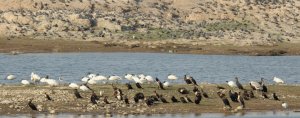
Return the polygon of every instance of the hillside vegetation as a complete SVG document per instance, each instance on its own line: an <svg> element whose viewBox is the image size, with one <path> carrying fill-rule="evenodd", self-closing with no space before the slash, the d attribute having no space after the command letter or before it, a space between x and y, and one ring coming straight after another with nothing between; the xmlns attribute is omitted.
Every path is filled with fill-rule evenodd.
<svg viewBox="0 0 300 118"><path fill-rule="evenodd" d="M48 40L52 39L61 40L95 40L99 41L108 40L142 40L151 41L180 39L179 42L189 41L196 42L212 42L216 45L225 44L230 44L242 46L245 45L271 45L281 42L287 42L296 43L300 42L300 21L300 0L2 0L0 4L0 33L1 39L6 39L23 38Z"/></svg>

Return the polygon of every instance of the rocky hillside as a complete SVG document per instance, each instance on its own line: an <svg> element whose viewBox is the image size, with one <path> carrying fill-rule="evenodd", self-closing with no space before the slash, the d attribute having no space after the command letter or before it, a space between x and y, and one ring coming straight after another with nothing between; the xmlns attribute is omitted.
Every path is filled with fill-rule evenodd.
<svg viewBox="0 0 300 118"><path fill-rule="evenodd" d="M176 39L187 40L197 42L219 42L214 44L254 45L270 45L279 42L290 42L295 43L300 42L300 15L300 0L2 0L0 4L0 33L1 39L27 38L49 40L47 39L84 40L96 40L100 41L113 39L132 40L169 40Z"/></svg>

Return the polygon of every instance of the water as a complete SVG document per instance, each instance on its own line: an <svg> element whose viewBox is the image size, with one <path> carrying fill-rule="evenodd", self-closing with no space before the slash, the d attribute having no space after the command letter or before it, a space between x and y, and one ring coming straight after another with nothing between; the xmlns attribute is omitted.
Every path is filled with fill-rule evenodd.
<svg viewBox="0 0 300 118"><path fill-rule="evenodd" d="M80 82L81 77L85 76L87 72L98 73L102 75L108 76L113 74L123 76L127 73L141 74L141 73L157 77L163 80L166 79L167 75L172 73L181 77L185 74L190 74L198 81L212 83L223 83L227 80L233 80L234 77L239 76L242 83L246 83L252 80L258 80L263 77L270 83L272 83L272 77L277 76L283 79L288 83L299 83L298 78L300 78L300 56L281 56L277 57L271 56L235 56L213 55L174 54L156 53L32 53L16 55L0 54L0 77L4 79L7 74L16 74L17 79L11 81L0 79L0 83L18 83L23 79L29 79L31 71L37 73L43 76L50 75L50 78L57 78L60 76L67 82Z"/></svg>
<svg viewBox="0 0 300 118"><path fill-rule="evenodd" d="M276 118L284 118L288 117L293 118L299 118L300 114L299 112L285 111L270 111L266 112L248 112L232 114L216 113L212 113L192 114L162 114L142 115L129 115L125 116L117 115L113 115L113 117L124 118L185 118L224 118L222 117L229 118ZM5 118L12 118L10 117L17 118L92 118L105 117L105 115L90 114L90 115L70 114L17 114L15 115L0 115L0 117Z"/></svg>

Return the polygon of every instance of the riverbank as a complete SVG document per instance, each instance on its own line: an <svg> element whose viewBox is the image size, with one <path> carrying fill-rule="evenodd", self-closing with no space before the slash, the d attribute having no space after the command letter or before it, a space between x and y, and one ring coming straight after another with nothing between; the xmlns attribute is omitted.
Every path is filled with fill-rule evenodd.
<svg viewBox="0 0 300 118"><path fill-rule="evenodd" d="M218 90L215 85L209 84L201 84L201 86L208 94L209 98L203 98L199 105L192 103L164 103L158 102L152 106L148 107L144 102L134 103L133 98L134 94L138 92L143 92L145 96L153 95L153 91L156 90L159 94L163 94L167 101L171 102L170 97L174 96L177 98L185 96L178 93L177 89L181 87L185 87L189 90L192 90L193 86L181 85L175 85L164 90L157 90L156 85L149 85L142 85L145 89L136 89L135 85L133 90L129 90L123 85L117 85L129 99L130 104L126 105L123 101L118 100L112 96L113 94L111 85L94 85L90 87L95 90L96 94L99 95L99 91L104 91L104 96L108 96L108 101L112 104L105 104L103 101L103 97L100 97L100 100L97 105L90 104L90 100L91 92L80 92L84 99L76 99L71 88L62 85L57 87L49 87L40 85L38 86L2 85L0 89L0 114L16 114L39 113L66 113L87 114L91 114L95 113L100 114L119 114L123 115L132 114L158 114L199 113L231 113L236 111L234 110L229 110L227 111L223 110L223 103L216 93ZM300 94L300 86L284 85L268 85L269 91L268 95L271 99L263 99L258 92L254 92L256 98L245 101L246 105L245 109L240 111L250 112L249 111L277 111L286 110L281 107L282 100L283 101L289 104L288 110L296 111L300 109L300 104L299 100ZM38 106L39 111L32 111L27 105L28 101L33 97L33 103ZM275 91L281 101L277 101L273 100L271 94ZM47 101L44 94L46 92L54 101ZM233 108L234 109L241 104L230 102ZM187 95L193 100L195 95L191 92ZM229 88L225 85L221 85L227 89ZM249 85L245 88L250 90Z"/></svg>
<svg viewBox="0 0 300 118"><path fill-rule="evenodd" d="M163 40L157 41L135 40L111 40L89 41L60 40L42 40L20 39L13 39L9 40L0 40L0 53L41 53L64 52L147 52L170 53L178 53L197 54L220 55L247 55L260 56L264 55L269 56L292 55L300 55L300 44L296 43L278 43L271 45L257 45L253 46L249 45L241 46L236 46L229 44L222 44L219 42L213 42L203 41L205 42L197 41L195 42L187 40Z"/></svg>

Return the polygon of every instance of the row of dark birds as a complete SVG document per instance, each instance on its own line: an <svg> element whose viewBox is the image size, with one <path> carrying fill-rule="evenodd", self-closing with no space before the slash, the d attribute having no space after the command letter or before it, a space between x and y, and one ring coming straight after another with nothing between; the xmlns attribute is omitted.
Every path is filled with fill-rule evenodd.
<svg viewBox="0 0 300 118"><path fill-rule="evenodd" d="M185 83L189 85L193 85L192 91L194 94L194 99L189 98L188 95L190 91L184 87L181 87L176 90L183 96L178 98L172 95L168 101L163 94L159 94L156 90L153 91L153 95L145 96L143 92L139 92L134 94L133 99L134 103L144 102L147 106L151 106L155 104L162 103L189 103L200 104L202 98L210 98L209 94L204 91L202 87L198 88L197 82L191 77L184 76ZM239 83L238 78L236 78L236 85L231 85L232 83L227 82L229 86L235 88L235 86L237 91L229 90L228 93L229 98L226 95L226 89L221 86L217 86L218 91L217 92L218 97L221 99L224 104L224 109L231 109L232 107L228 98L233 102L240 103L239 109L245 108L245 100L249 100L256 97L253 91L257 92L262 94L260 95L265 99L269 99L271 98L267 95L268 91L267 87L264 83L262 78L260 82L258 82L261 87L254 86L250 83L251 90L246 90L243 85ZM85 85L92 93L90 97L90 103L96 105L100 102L100 97L103 97L103 101L106 105L111 103L108 98L108 96L104 96L100 91L99 97L92 88L85 84ZM123 94L121 89L112 84L113 93L113 97L121 101L124 101L125 104L130 104L130 101L127 95ZM155 80L158 90L164 90L166 89L157 77ZM74 89L74 95L76 99L84 99L78 90L79 89ZM33 110L37 110L36 106L32 102L32 98L28 103L29 107ZM126 83L125 85L128 90L133 90L132 84ZM280 101L276 93L272 93L272 98L275 100ZM135 83L137 89L145 89L139 83ZM46 93L44 93L47 100L52 101L54 100ZM282 107L283 104L287 104L283 102Z"/></svg>

